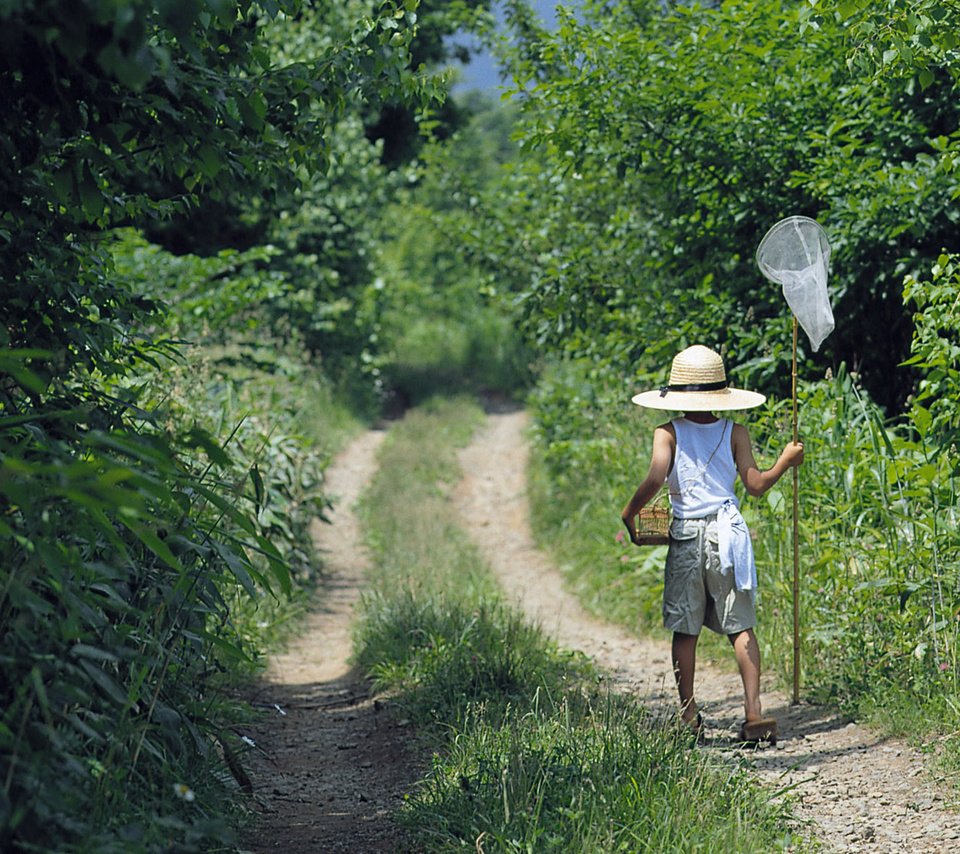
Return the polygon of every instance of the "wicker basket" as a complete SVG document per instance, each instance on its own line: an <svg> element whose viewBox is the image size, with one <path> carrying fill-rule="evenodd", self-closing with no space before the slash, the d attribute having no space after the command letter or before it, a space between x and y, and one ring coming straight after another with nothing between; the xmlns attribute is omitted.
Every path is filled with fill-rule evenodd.
<svg viewBox="0 0 960 854"><path fill-rule="evenodd" d="M668 500L662 500L648 505L641 509L638 515L636 528L637 532L637 542L641 545L665 545L669 543L670 508Z"/></svg>

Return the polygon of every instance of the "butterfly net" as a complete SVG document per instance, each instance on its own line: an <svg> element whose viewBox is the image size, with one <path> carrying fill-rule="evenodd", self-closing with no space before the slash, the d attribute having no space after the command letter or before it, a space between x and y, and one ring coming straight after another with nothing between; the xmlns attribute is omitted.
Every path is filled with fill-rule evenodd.
<svg viewBox="0 0 960 854"><path fill-rule="evenodd" d="M759 244L756 255L758 266L765 277L782 286L784 297L809 339L814 353L818 350L822 342L834 328L834 319L827 292L827 281L830 247L825 231L815 220L800 216L792 216L778 222L768 231Z"/></svg>

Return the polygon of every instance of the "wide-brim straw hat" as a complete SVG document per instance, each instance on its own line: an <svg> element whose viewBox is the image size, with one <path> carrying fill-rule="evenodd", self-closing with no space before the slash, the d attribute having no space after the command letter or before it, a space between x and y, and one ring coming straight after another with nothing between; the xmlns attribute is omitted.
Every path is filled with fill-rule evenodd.
<svg viewBox="0 0 960 854"><path fill-rule="evenodd" d="M729 387L722 357L710 348L700 345L694 345L678 353L673 360L668 384L659 389L640 393L632 397L632 402L643 407L662 410L704 411L741 410L760 406L766 399L765 394Z"/></svg>

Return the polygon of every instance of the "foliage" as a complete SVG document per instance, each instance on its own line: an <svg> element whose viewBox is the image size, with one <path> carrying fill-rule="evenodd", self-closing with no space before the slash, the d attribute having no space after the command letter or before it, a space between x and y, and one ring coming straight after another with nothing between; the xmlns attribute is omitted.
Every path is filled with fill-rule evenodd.
<svg viewBox="0 0 960 854"><path fill-rule="evenodd" d="M935 415L916 403L912 422L890 425L847 370L800 388L800 432L807 458L800 474L802 685L810 698L834 703L853 715L867 715L884 728L928 737L955 730L958 689L957 651L960 640L960 554L957 542L955 452L940 443L950 432L933 429ZM537 531L565 568L582 601L603 616L629 625L658 626L664 548L635 549L619 533L618 511L645 474L656 415L623 410L631 405L584 369L572 364L552 373L533 397L537 420L538 464L533 494ZM792 672L792 565L791 484L785 479L759 500L742 496L744 514L753 533L761 583L758 599L759 637L766 667L788 680ZM790 433L789 401L780 401L744 415L761 466L775 457ZM927 305L926 287L912 283L913 298ZM918 346L932 353L932 337L919 335ZM560 517L552 510L559 504L571 509ZM940 287L933 285L929 299L935 302Z"/></svg>
<svg viewBox="0 0 960 854"><path fill-rule="evenodd" d="M0 4L0 113L5 125L0 183L4 322L0 328L0 630L3 640L0 685L0 845L5 848L143 850L172 845L183 850L225 842L223 794L246 784L233 756L228 726L235 713L219 688L222 669L248 666L256 658L250 632L235 623L237 590L256 601L285 594L313 571L306 523L322 506L322 454L309 451L291 423L311 380L270 348L257 301L275 303L289 292L289 280L264 245L207 259L172 259L131 236L117 244L107 230L186 210L203 198L225 199L241 188L268 196L265 186L289 189L331 160L333 129L358 100L408 96L426 101L438 90L407 63L417 3L381 4L374 13L353 3L307 55L285 60L263 36L270 28L292 27L306 6L295 0L257 4L242 2L165 3L33 0ZM183 355L182 334L223 345L215 368ZM237 346L231 324L256 337L258 346ZM170 307L185 314L168 323Z"/></svg>
<svg viewBox="0 0 960 854"><path fill-rule="evenodd" d="M202 795L210 787L192 782L204 765L215 764L224 711L211 683L221 663L250 657L232 631L223 592L240 583L253 594L256 584L278 591L290 587L289 569L255 514L255 468L241 469L241 478L226 474L237 462L217 437L199 427L168 433L148 421L107 431L81 423L34 420L16 425L16 417L5 418L3 476L3 672L3 833L5 844L45 847L55 841L61 850L95 843L106 850L124 838L149 842L158 829L142 812L147 804L184 825L219 835L220 823L207 821ZM172 774L186 781L201 798L196 808L182 803L175 810L161 794Z"/></svg>
<svg viewBox="0 0 960 854"><path fill-rule="evenodd" d="M458 244L459 234L473 214L471 208L477 191L496 179L499 170L516 155L516 147L510 142L511 114L474 95L463 104L473 115L462 131L447 141L425 148L420 168L407 171L411 185L385 213L379 263L381 278L377 281L378 337L383 347L383 378L388 389L401 403L419 402L438 392L514 393L529 381L529 355L514 332L511 306L504 304L499 283L489 282L466 262Z"/></svg>
<svg viewBox="0 0 960 854"><path fill-rule="evenodd" d="M857 0L830 1L832 2L812 2L801 17L804 30L821 28L826 17L832 16L850 21L853 37L852 48L848 61L867 71L878 73L894 73L909 77L917 76L917 81L925 88L932 83L936 72L942 69L956 77L959 70L956 66L960 12L954 3L937 0L921 0L905 3L889 0L880 3Z"/></svg>
<svg viewBox="0 0 960 854"><path fill-rule="evenodd" d="M790 832L788 808L748 781L743 771L724 762L714 765L703 752L690 750L685 737L629 700L599 693L585 663L555 648L502 602L491 577L451 511L447 496L458 475L455 450L468 439L479 413L462 402L434 403L411 412L393 428L382 450L380 469L363 504L374 562L373 593L365 599L356 650L358 664L388 690L436 750L426 782L408 800L401 816L426 851L446 851L474 845L488 851L714 850L734 844L737 850L769 850L803 843Z"/></svg>
<svg viewBox="0 0 960 854"><path fill-rule="evenodd" d="M912 354L907 363L924 371L911 410L911 421L925 442L947 457L955 473L957 465L957 442L960 437L960 412L957 405L960 400L960 374L957 369L960 344L958 333L960 326L960 270L956 256L943 254L932 268L929 282L908 275L904 285L904 301L915 308Z"/></svg>
<svg viewBox="0 0 960 854"><path fill-rule="evenodd" d="M94 238L95 230L188 208L201 193L219 195L251 182L290 187L298 169L313 170L328 164L330 130L348 105L345 94L368 95L424 91L426 85L403 66L413 11L384 6L379 16L355 18L345 32L334 31L316 55L281 64L260 41L262 19L295 16L302 5L297 0L268 4L269 11L248 3L171 3L159 8L141 2L72 4L51 0L34 0L0 8L4 47L0 78L0 117L12 133L6 137L0 187L6 202L0 228L9 320L2 334L4 346L49 351L48 366L36 365L37 372L64 375L91 369L115 372L114 364L126 362L126 351L139 352L127 330L157 306L111 283L108 256Z"/></svg>
<svg viewBox="0 0 960 854"><path fill-rule="evenodd" d="M222 250L268 245L276 250L270 270L284 275L286 286L278 296L260 307L273 333L283 338L294 334L329 373L378 389L381 337L378 326L378 293L372 288L383 214L405 184L405 176L390 171L408 160L430 134L450 133L461 120L460 111L425 96L440 94L439 76L428 86L423 68L435 69L446 57L444 34L480 15L484 2L464 4L421 3L399 21L412 25L409 49L395 58L405 64L399 74L405 81L421 80L425 97L411 98L408 86L385 85L375 92L361 91L345 103L338 120L334 121L325 102L311 107L310 120L326 127L323 169L299 170L296 182L271 183L253 194L249 181L222 194L204 194L196 204L167 221L150 224L148 238L176 252L213 255ZM370 4L362 0L347 3L308 5L293 20L283 19L263 27L265 49L284 66L308 64L353 37L351 32Z"/></svg>
<svg viewBox="0 0 960 854"><path fill-rule="evenodd" d="M833 248L830 290L838 327L815 359L800 341L801 424L808 460L801 477L805 683L813 694L899 727L900 709L915 707L914 731L948 732L956 719L957 561L954 515L956 454L955 227L957 107L956 11L950 3L664 4L633 0L589 3L581 20L567 14L553 35L531 28L520 3L509 4L518 46L503 53L516 80L522 159L479 193L460 229L465 255L487 279L516 293L526 335L547 358L533 401L536 410L538 526L585 602L605 616L658 623L661 552L618 544L617 512L645 472L653 420L628 411L629 388L661 385L672 355L690 343L707 343L724 353L733 382L760 388L779 401L789 396L789 319L780 295L760 279L752 257L764 230L782 215L813 215L827 227ZM765 657L783 674L791 667L789 484L781 484L762 500L745 502L765 574L761 622ZM790 428L781 402L751 414L749 422L760 460L778 452Z"/></svg>
<svg viewBox="0 0 960 854"><path fill-rule="evenodd" d="M265 348L246 352L235 344L214 359L158 360L156 370L103 387L136 414L124 427L98 428L88 412L77 410L71 419L4 417L2 598L3 656L2 777L5 783L0 820L4 844L45 848L55 840L58 850L140 850L174 837L188 849L231 838L222 815L224 795L238 786L223 760L237 750L228 727L240 712L224 690L224 671L248 671L255 665L264 626L281 617L271 603L313 579L317 562L309 547L308 525L326 508L321 471L327 458L300 434L306 392L324 393L309 371ZM127 257L118 265L127 279L165 273L163 257L130 240L141 265ZM185 292L193 293L211 262L172 259ZM30 370L10 360L9 368L30 383ZM224 294L241 291L229 278L223 281Z"/></svg>
<svg viewBox="0 0 960 854"><path fill-rule="evenodd" d="M458 100L449 97L433 105L425 116L415 105L398 98L390 99L366 120L368 137L382 144L382 161L392 169L412 162L420 154L424 141L446 139L463 126L470 116ZM467 64L471 58L471 50L456 40L459 32L483 32L491 29L493 16L491 12L492 0L419 0L417 8L417 27L409 44L410 68L443 69L452 58Z"/></svg>
<svg viewBox="0 0 960 854"><path fill-rule="evenodd" d="M469 120L471 103L405 101L385 90L383 100L360 99L345 106L346 115L333 124L321 108L316 120L327 123L325 169L299 175L296 185L272 183L254 196L248 182L217 194L206 193L172 218L147 225L148 239L176 252L211 256L228 249L241 250L268 246L272 254L269 271L284 278L284 286L260 306L261 317L276 336L296 336L314 359L322 359L326 372L379 393L392 379L381 377L380 368L389 357L389 331L381 328L384 292L380 285L378 244L392 241L391 216L401 221L420 167L415 163L401 170L428 139L446 138ZM308 62L350 35L351 26L367 4L355 2L306 8L293 20L282 19L264 27L263 41L271 56L287 65ZM457 27L477 28L486 17L487 0L464 3L421 3L414 14L416 25L405 60L409 70L439 67L455 49L446 37Z"/></svg>
<svg viewBox="0 0 960 854"><path fill-rule="evenodd" d="M803 213L822 221L834 245L831 292L839 327L816 360L801 343L801 369L807 377L822 372L815 364L855 364L873 397L894 413L914 388L915 375L894 369L909 353L910 326L899 297L903 273L922 271L955 239L954 178L948 167L957 114L953 77L941 75L924 88L909 76L877 76L849 62L852 23L827 15L816 29L809 26L803 4L729 3L705 6L635 2L587 4L582 21L566 14L553 34L522 29L510 70L518 81L515 99L524 107L520 133L525 159L511 174L479 196L473 221L461 232L467 254L489 277L519 293L526 333L541 349L607 364L619 376L638 374L690 343L703 342L722 350L744 374L736 378L781 395L787 391L788 317L781 295L760 277L752 257L765 230L783 215Z"/></svg>

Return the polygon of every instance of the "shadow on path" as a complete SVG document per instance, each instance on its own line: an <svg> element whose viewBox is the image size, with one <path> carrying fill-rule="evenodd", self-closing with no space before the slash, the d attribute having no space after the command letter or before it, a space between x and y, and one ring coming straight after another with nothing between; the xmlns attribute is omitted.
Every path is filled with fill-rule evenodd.
<svg viewBox="0 0 960 854"><path fill-rule="evenodd" d="M316 523L313 534L325 566L315 605L288 649L272 657L266 675L248 692L248 699L263 712L263 718L248 734L253 743L243 759L253 786L253 805L258 817L243 838L244 851L301 854L320 852L404 852L404 836L391 818L421 774L407 745L406 728L389 707L371 695L369 682L350 665L353 623L368 564L354 507L376 469L376 454L385 433L373 430L355 440L333 463L327 473L327 486L335 505L328 524Z"/></svg>
<svg viewBox="0 0 960 854"><path fill-rule="evenodd" d="M397 852L405 849L404 835L393 823L391 815L401 806L413 780L419 779L413 757L405 747L405 723L368 692L368 682L353 670L331 681L296 684L261 683L252 701L266 715L252 736L256 744L244 758L254 785L254 799L260 817L245 841L244 849L253 852Z"/></svg>

